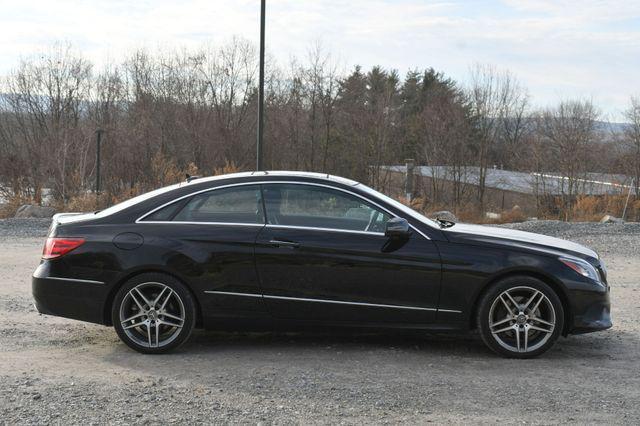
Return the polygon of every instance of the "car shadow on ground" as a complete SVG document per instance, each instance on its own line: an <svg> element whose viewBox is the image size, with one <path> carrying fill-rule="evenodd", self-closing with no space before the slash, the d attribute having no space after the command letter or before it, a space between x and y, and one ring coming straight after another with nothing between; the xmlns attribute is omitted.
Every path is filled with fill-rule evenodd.
<svg viewBox="0 0 640 426"><path fill-rule="evenodd" d="M425 351L433 353L479 356L490 354L478 336L470 334L429 334L403 331L393 332L359 333L339 332L298 332L232 333L197 330L192 336L190 342L180 349L181 352L200 353L219 350L232 350L240 352L249 351L326 351L333 352L338 351L355 353L366 351Z"/></svg>
<svg viewBox="0 0 640 426"><path fill-rule="evenodd" d="M250 394L259 383L269 383L273 392L287 389L293 383L308 379L320 383L348 384L369 387L389 381L405 380L441 383L481 379L486 380L534 379L541 376L550 378L561 377L569 370L583 375L596 374L603 370L619 371L620 366L635 362L638 345L638 337L629 332L599 333L561 338L551 350L537 358L529 360L507 360L487 349L477 335L437 335L385 333L350 334L342 333L230 333L196 330L188 343L172 353L156 356L139 354L122 343L114 343L98 356L99 362L110 370L133 371L149 378L183 380L196 385L208 386L212 383L235 383L234 387Z"/></svg>
<svg viewBox="0 0 640 426"><path fill-rule="evenodd" d="M412 332L350 333L339 332L327 333L308 332L300 333L281 333L271 332L259 333L219 332L196 330L188 343L172 353L159 356L163 361L188 359L206 364L221 359L232 359L238 363L276 365L280 363L303 364L310 359L336 365L340 362L365 358L369 360L383 359L388 361L392 359L409 364L422 361L435 361L439 359L457 360L461 363L477 362L486 363L498 362L503 359L486 348L477 334L428 334ZM632 333L616 331L600 333L561 337L553 348L537 359L555 362L566 361L608 360L631 356L630 349L640 347L638 337ZM143 363L148 356L137 354L123 344L119 344L107 357L109 361L117 364L121 362L130 363L132 355Z"/></svg>

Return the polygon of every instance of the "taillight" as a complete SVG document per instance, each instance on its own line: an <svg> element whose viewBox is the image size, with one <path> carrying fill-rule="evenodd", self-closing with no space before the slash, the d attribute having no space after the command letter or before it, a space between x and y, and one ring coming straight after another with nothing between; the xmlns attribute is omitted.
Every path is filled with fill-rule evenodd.
<svg viewBox="0 0 640 426"><path fill-rule="evenodd" d="M62 256L71 251L75 249L84 243L86 239L80 238L61 238L51 237L47 239L43 250L42 259L53 259Z"/></svg>

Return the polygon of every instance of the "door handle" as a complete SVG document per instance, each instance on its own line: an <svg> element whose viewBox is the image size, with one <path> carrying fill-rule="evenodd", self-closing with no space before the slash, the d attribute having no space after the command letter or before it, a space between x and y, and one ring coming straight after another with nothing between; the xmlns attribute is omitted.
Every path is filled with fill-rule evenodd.
<svg viewBox="0 0 640 426"><path fill-rule="evenodd" d="M277 247L295 248L299 248L300 244L296 242L272 239L269 242L272 246Z"/></svg>

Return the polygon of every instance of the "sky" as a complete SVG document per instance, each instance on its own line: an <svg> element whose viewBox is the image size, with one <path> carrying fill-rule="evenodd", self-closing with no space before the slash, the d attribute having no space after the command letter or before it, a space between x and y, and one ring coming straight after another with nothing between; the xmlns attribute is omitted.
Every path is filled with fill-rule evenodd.
<svg viewBox="0 0 640 426"><path fill-rule="evenodd" d="M347 72L357 64L367 68L376 65L398 70L402 75L411 69L434 68L466 85L473 64L487 64L513 73L528 90L534 105L545 108L566 99L590 99L599 107L607 120L621 121L631 95L640 96L640 0L536 0L471 0L449 1L410 0L267 0L266 44L268 53L283 67L294 56L304 60L313 44L320 43ZM68 43L98 66L120 61L137 48L159 49L196 48L205 44L222 44L237 36L259 43L259 0L113 0L109 1L73 0L0 0L0 76L19 66L20 60L47 51L57 42Z"/></svg>

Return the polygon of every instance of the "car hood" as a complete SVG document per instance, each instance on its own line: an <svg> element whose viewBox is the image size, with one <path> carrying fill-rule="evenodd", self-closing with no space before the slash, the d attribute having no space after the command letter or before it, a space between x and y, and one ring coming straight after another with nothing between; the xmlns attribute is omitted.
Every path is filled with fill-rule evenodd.
<svg viewBox="0 0 640 426"><path fill-rule="evenodd" d="M457 223L454 226L444 231L451 242L470 243L483 243L498 244L529 249L558 252L572 252L584 256L592 257L597 259L598 255L594 250L579 244L569 241L540 234L504 228L492 227L481 225L465 224Z"/></svg>

